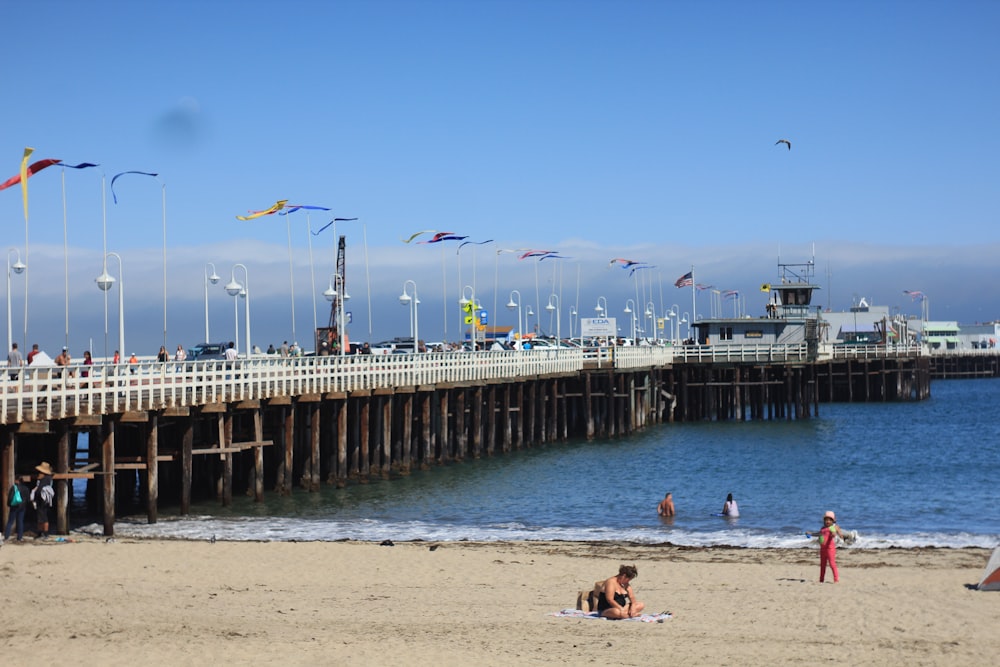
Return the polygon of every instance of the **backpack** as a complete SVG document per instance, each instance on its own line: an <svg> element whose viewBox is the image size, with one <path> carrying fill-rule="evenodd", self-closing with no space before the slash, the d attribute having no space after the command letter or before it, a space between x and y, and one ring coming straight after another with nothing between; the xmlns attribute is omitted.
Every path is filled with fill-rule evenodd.
<svg viewBox="0 0 1000 667"><path fill-rule="evenodd" d="M13 487L13 491L9 505L11 507L17 507L21 505L23 501L18 485L14 483Z"/></svg>

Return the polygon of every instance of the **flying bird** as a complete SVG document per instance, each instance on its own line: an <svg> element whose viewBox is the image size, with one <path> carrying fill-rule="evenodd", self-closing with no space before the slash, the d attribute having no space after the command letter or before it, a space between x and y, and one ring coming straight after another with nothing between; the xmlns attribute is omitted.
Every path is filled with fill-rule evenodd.
<svg viewBox="0 0 1000 667"><path fill-rule="evenodd" d="M782 144L782 143L786 144L788 150L792 149L791 148L791 144L789 140L785 139L780 139L774 143L776 144L774 145Z"/></svg>

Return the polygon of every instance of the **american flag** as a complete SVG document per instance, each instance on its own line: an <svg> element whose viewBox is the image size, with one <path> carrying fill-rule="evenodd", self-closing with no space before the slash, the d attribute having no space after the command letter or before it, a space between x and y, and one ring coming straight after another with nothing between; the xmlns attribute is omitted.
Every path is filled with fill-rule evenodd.
<svg viewBox="0 0 1000 667"><path fill-rule="evenodd" d="M918 300L923 301L927 297L920 291L916 291L904 290L903 292L911 297L914 302Z"/></svg>
<svg viewBox="0 0 1000 667"><path fill-rule="evenodd" d="M710 285L701 283L699 283L695 285L695 286L698 291L703 291L714 288L714 285Z"/></svg>
<svg viewBox="0 0 1000 667"><path fill-rule="evenodd" d="M675 283L675 287L680 288L693 285L693 272L688 272L677 279Z"/></svg>
<svg viewBox="0 0 1000 667"><path fill-rule="evenodd" d="M722 292L724 298L739 298L739 290L726 290Z"/></svg>

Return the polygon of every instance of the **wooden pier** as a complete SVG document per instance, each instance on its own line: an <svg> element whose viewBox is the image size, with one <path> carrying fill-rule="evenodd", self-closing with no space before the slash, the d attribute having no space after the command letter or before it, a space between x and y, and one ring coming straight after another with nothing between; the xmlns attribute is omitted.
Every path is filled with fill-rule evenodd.
<svg viewBox="0 0 1000 667"><path fill-rule="evenodd" d="M89 367L90 377L80 377L80 366L56 378L54 369L25 368L17 379L0 384L2 455L0 472L6 489L16 475L28 475L39 461L50 461L56 472L55 533L68 532L71 483L85 482L88 512L102 516L105 535L112 535L118 511L141 512L154 524L160 503L179 505L181 514L189 513L192 500L216 499L227 506L239 492L263 502L267 491L280 494L404 475L415 469L488 457L574 439L619 438L651 425L674 421L805 419L818 415L822 401L918 401L930 395L929 361L914 348L855 350L849 355L811 354L805 346L718 346L646 347L331 357L292 359L264 356L233 362L145 363L135 367ZM80 434L87 434L88 448L80 448Z"/></svg>

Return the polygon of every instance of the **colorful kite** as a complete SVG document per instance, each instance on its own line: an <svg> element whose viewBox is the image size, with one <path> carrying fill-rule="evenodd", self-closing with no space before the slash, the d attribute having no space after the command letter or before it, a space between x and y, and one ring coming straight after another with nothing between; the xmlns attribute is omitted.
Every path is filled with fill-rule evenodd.
<svg viewBox="0 0 1000 667"><path fill-rule="evenodd" d="M456 235L452 232L438 232L429 240L423 241L419 241L418 244L426 244L435 243L452 240L463 240L467 238L467 236L460 236Z"/></svg>
<svg viewBox="0 0 1000 667"><path fill-rule="evenodd" d="M616 258L609 261L609 269L617 264L622 268L626 269L636 264L641 263L637 261L621 258Z"/></svg>
<svg viewBox="0 0 1000 667"><path fill-rule="evenodd" d="M314 237L332 225L337 222L346 221L353 221L358 220L357 216L352 218L335 218L318 230L312 233Z"/></svg>
<svg viewBox="0 0 1000 667"><path fill-rule="evenodd" d="M480 245L490 243L494 241L493 239L483 241L479 242L471 241L463 241L458 247L455 254L458 254L462 247L469 244Z"/></svg>
<svg viewBox="0 0 1000 667"><path fill-rule="evenodd" d="M61 160L55 159L44 159L33 163L25 169L27 178L48 167L61 162ZM3 190L22 182L22 175L19 173L0 184L0 190Z"/></svg>
<svg viewBox="0 0 1000 667"><path fill-rule="evenodd" d="M538 257L543 258L548 255L552 255L557 254L558 251L540 250L529 250L519 257L520 261L521 260L532 257Z"/></svg>
<svg viewBox="0 0 1000 667"><path fill-rule="evenodd" d="M630 278L637 270L644 269L656 268L655 265L651 265L642 263L644 264L636 264L630 269L629 274Z"/></svg>
<svg viewBox="0 0 1000 667"><path fill-rule="evenodd" d="M409 237L405 239L400 239L404 243L409 243L419 236L430 233L436 233L436 230L423 230L413 234Z"/></svg>
<svg viewBox="0 0 1000 667"><path fill-rule="evenodd" d="M127 174L133 174L144 175L152 177L156 177L159 175L156 173L145 172L139 171L125 171L117 174L112 178L110 188L113 196L113 200L116 205L117 203L117 198L114 189L114 185L116 180L120 177Z"/></svg>
<svg viewBox="0 0 1000 667"><path fill-rule="evenodd" d="M246 221L273 214L283 209L287 203L288 200L278 200L274 205L267 209L259 211L251 211L249 215L245 216L236 216L237 220Z"/></svg>
<svg viewBox="0 0 1000 667"><path fill-rule="evenodd" d="M89 168L94 167L101 166L97 163L84 162L74 165L65 164L60 162L60 166L68 168L79 169Z"/></svg>
<svg viewBox="0 0 1000 667"><path fill-rule="evenodd" d="M300 205L286 205L285 210L279 211L279 215L287 215L303 209L308 210L316 210L327 211L331 210L330 208L318 206Z"/></svg>

